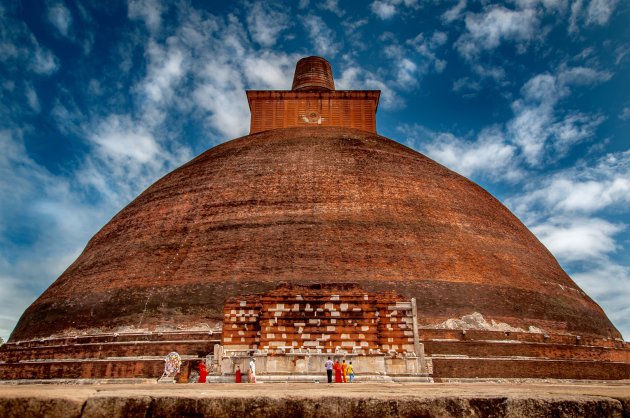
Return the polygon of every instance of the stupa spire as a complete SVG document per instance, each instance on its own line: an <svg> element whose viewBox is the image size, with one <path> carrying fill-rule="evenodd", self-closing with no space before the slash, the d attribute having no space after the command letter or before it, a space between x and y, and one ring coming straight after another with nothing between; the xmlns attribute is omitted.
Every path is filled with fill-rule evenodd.
<svg viewBox="0 0 630 418"><path fill-rule="evenodd" d="M331 126L358 129L376 134L376 115L380 94L380 90L336 90L330 63L322 57L311 56L303 58L297 62L291 90L281 90L273 91L265 90L247 91L247 95L251 114L250 134L278 128Z"/></svg>
<svg viewBox="0 0 630 418"><path fill-rule="evenodd" d="M328 91L335 90L334 80L330 63L322 57L315 56L311 56L300 59L296 65L292 87L292 91Z"/></svg>

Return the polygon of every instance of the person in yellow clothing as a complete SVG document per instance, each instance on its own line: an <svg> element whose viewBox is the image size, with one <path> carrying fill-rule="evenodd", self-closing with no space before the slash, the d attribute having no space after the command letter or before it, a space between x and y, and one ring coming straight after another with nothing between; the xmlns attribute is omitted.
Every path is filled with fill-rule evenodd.
<svg viewBox="0 0 630 418"><path fill-rule="evenodd" d="M348 365L346 370L349 377L349 382L352 383L355 376L354 373L352 362L349 362L349 365Z"/></svg>

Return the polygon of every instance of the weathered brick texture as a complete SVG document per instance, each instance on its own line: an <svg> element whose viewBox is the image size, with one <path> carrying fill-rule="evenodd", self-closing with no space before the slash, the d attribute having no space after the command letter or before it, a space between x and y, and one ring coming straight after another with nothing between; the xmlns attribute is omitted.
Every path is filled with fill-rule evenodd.
<svg viewBox="0 0 630 418"><path fill-rule="evenodd" d="M224 310L224 329L222 343L227 349L238 350L258 349L276 351L283 351L295 349L311 349L331 353L341 350L352 352L414 352L413 335L410 303L393 292L371 294L353 284L326 284L306 286L285 285L262 295L231 298L226 303Z"/></svg>

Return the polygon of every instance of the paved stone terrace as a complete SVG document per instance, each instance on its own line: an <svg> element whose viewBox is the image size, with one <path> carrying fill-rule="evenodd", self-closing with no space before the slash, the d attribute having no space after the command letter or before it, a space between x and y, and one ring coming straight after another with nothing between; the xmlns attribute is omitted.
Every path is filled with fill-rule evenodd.
<svg viewBox="0 0 630 418"><path fill-rule="evenodd" d="M222 417L243 416L266 417L546 417L630 417L630 381L618 383L553 383L478 383L418 384L186 384L84 385L0 385L0 416L5 417L122 417L213 416Z"/></svg>

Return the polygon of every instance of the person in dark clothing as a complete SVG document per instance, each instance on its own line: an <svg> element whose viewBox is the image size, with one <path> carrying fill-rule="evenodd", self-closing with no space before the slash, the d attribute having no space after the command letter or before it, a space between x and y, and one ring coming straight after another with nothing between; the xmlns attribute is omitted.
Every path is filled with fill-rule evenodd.
<svg viewBox="0 0 630 418"><path fill-rule="evenodd" d="M329 356L328 359L325 364L326 369L327 373L328 383L332 383L333 366L333 362Z"/></svg>

